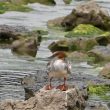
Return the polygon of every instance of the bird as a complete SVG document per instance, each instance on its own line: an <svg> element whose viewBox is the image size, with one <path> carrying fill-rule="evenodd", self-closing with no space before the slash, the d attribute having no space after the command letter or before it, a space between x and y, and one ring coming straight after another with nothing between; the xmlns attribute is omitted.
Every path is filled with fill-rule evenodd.
<svg viewBox="0 0 110 110"><path fill-rule="evenodd" d="M57 86L56 90L57 89L61 89L59 90L66 91L68 88L67 84L66 86L66 81L68 76L71 72L71 66L70 62L66 59L67 57L66 53L63 51L57 51L53 53L52 56L48 57L52 59L47 63L48 72L49 80L49 85L46 86L46 90L52 90L54 88L51 83L52 79L55 78L64 78L64 83L61 85Z"/></svg>

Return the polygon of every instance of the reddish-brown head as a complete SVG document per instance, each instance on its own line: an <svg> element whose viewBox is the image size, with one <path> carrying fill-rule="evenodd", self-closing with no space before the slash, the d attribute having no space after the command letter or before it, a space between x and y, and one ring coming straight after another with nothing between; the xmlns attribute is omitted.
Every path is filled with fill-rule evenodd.
<svg viewBox="0 0 110 110"><path fill-rule="evenodd" d="M51 57L51 58L56 57L62 59L60 58L64 58L67 57L66 53L62 51L58 51L54 52L52 56Z"/></svg>

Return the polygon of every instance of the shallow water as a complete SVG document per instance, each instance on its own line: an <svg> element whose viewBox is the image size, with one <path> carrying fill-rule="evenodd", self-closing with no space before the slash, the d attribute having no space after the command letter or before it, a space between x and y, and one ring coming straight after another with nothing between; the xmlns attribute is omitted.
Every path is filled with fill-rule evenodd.
<svg viewBox="0 0 110 110"><path fill-rule="evenodd" d="M77 2L73 1L70 5L66 5L60 0L55 0L57 1L57 5L55 6L47 6L36 3L34 4L28 4L28 6L33 8L35 10L33 11L28 13L14 12L8 12L4 14L0 15L0 24L15 25L22 25L31 30L34 29L46 29L50 32L49 33L48 38L44 39L43 40L41 43L39 50L38 50L36 58L27 57L23 57L15 56L11 53L11 50L7 49L0 49L0 100L13 98L11 99L17 99L24 100L24 90L20 83L20 79L27 75L32 74L36 74L36 71L39 70L45 70L47 61L46 58L51 55L51 53L48 49L47 46L52 42L58 39L62 39L63 37L63 33L58 32L47 29L47 25L46 25L48 20L55 18L64 16L70 13L73 8L73 7L82 2ZM97 76L100 70L100 68L96 69L92 66L89 65L85 62L74 62L73 60L72 65L73 69L73 73L90 74ZM110 6L106 2L102 3L100 1L100 5L109 10Z"/></svg>

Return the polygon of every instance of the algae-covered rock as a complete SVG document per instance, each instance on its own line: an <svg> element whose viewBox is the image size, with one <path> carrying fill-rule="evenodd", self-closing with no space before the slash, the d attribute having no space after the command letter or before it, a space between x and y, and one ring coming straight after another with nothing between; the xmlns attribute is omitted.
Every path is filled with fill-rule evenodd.
<svg viewBox="0 0 110 110"><path fill-rule="evenodd" d="M64 4L70 4L72 0L62 0L66 3Z"/></svg>
<svg viewBox="0 0 110 110"><path fill-rule="evenodd" d="M2 14L7 11L14 11L27 12L32 11L32 9L24 5L17 3L19 4L15 4L8 2L0 2L0 14Z"/></svg>
<svg viewBox="0 0 110 110"><path fill-rule="evenodd" d="M81 36L86 37L84 36L88 37L91 37L99 35L105 32L102 31L102 30L92 25L88 24L79 24L79 25L75 27L72 31L68 32L69 33L64 36L67 37L72 37Z"/></svg>
<svg viewBox="0 0 110 110"><path fill-rule="evenodd" d="M99 45L106 46L110 43L110 32L105 32L99 36L95 38Z"/></svg>
<svg viewBox="0 0 110 110"><path fill-rule="evenodd" d="M102 99L105 100L110 100L110 94L108 94L110 91L110 86L108 85L90 85L88 88L88 92L90 96L95 95L96 95Z"/></svg>
<svg viewBox="0 0 110 110"><path fill-rule="evenodd" d="M88 51L92 49L95 45L99 45L98 44L95 39L90 38L92 39L86 38L81 37L79 38L66 40L65 38L65 40L61 40L54 42L49 45L49 49L53 52L58 51L77 51L75 50L80 51L80 50L83 51Z"/></svg>
<svg viewBox="0 0 110 110"><path fill-rule="evenodd" d="M66 40L58 40L60 41L53 42L47 47L52 51L50 52L61 51L69 51L69 42Z"/></svg>
<svg viewBox="0 0 110 110"><path fill-rule="evenodd" d="M35 2L47 5L55 5L56 4L54 0L22 0L26 3L37 3Z"/></svg>
<svg viewBox="0 0 110 110"><path fill-rule="evenodd" d="M30 56L35 57L37 53L38 45L39 43L36 38L31 38L33 37L30 38L20 39L13 42L11 47L12 53L19 55Z"/></svg>
<svg viewBox="0 0 110 110"><path fill-rule="evenodd" d="M51 5L55 5L55 4L54 0L6 0L8 1L0 2L0 14L2 14L6 12L7 11L14 11L27 12L32 11L32 9L26 6L26 4L31 3L36 3L34 2L38 3L37 2L42 4Z"/></svg>

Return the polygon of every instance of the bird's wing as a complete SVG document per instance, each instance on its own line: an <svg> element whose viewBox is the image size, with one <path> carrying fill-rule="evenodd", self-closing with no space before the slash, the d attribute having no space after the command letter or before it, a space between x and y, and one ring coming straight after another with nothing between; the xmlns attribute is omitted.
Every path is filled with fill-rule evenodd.
<svg viewBox="0 0 110 110"><path fill-rule="evenodd" d="M71 67L72 69L71 64L69 61L65 60L65 68L70 75L71 72Z"/></svg>

